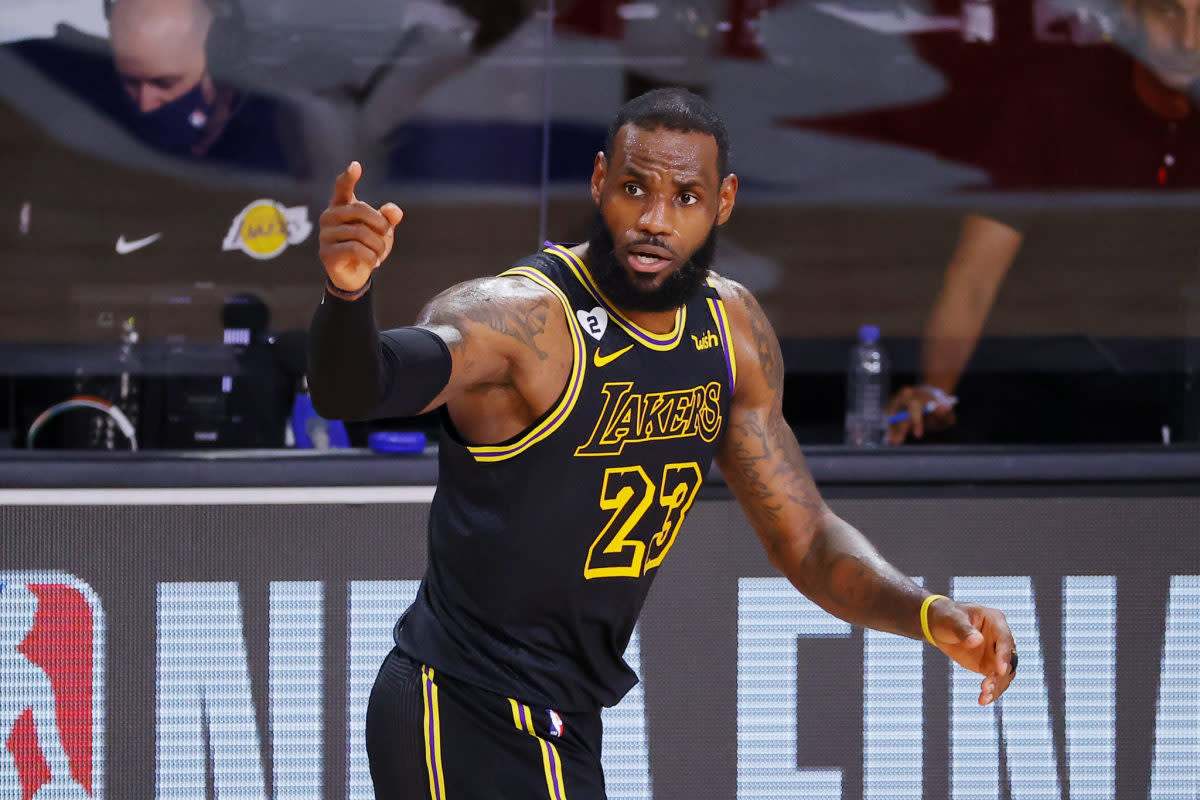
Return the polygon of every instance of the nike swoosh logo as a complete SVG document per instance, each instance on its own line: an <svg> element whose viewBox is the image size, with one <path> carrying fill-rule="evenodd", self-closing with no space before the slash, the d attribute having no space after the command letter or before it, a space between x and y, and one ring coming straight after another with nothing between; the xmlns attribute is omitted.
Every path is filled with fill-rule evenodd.
<svg viewBox="0 0 1200 800"><path fill-rule="evenodd" d="M631 349L634 345L631 344L606 356L601 356L598 347L594 354L593 362L596 368L602 367L612 362Z"/></svg>
<svg viewBox="0 0 1200 800"><path fill-rule="evenodd" d="M155 242L162 237L162 233L160 232L141 239L130 241L125 240L123 235L119 236L115 246L116 253L122 255L128 254L145 247Z"/></svg>

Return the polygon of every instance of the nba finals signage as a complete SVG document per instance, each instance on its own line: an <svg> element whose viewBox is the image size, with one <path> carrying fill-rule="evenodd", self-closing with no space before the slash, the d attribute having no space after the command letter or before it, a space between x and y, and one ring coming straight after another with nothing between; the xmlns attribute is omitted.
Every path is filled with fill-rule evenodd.
<svg viewBox="0 0 1200 800"><path fill-rule="evenodd" d="M1087 498L1026 499L1062 536L1042 541L1037 570L999 574L980 571L919 577L931 590L1004 609L1021 653L1017 678L998 704L978 706L979 676L956 667L920 641L854 628L819 609L772 570L732 501L699 500L652 595L625 657L644 681L604 715L607 788L609 798L665 798L951 800L1193 800L1200 795L1200 570L1190 545L1165 532L1165 546L1118 558L1091 551L1069 531ZM415 595L423 568L425 501L407 503L173 506L0 507L7 542L0 560L0 800L155 798L159 800L369 800L373 797L364 746L364 719L374 674L390 648L392 624ZM885 553L937 552L944 562L987 564L975 551L985 528L1017 530L1017 521L979 512L981 499L937 500L926 512L948 525L876 538ZM924 511L910 500L876 499L842 503L867 528ZM1192 498L1156 499L1172 506L1144 524L1160 533L1176 519L1195 519ZM981 520L975 532L953 522L964 514Z"/></svg>

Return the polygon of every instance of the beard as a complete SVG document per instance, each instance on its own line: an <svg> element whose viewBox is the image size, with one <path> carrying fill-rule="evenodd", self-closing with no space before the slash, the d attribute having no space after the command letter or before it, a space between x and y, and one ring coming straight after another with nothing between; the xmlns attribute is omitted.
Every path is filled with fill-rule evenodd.
<svg viewBox="0 0 1200 800"><path fill-rule="evenodd" d="M650 283L654 276L647 276L631 275L628 269L616 256L614 238L598 208L592 224L588 253L588 263L591 274L604 296L622 310L650 312L659 312L672 310L684 304L705 282L716 250L718 225L714 223L704 243L657 287ZM652 237L645 237L632 242L630 246L637 245L665 246L663 242Z"/></svg>

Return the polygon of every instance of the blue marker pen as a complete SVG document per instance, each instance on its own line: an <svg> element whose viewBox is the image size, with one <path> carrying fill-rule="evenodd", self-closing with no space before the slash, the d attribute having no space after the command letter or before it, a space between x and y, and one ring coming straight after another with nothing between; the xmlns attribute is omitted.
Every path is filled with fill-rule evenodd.
<svg viewBox="0 0 1200 800"><path fill-rule="evenodd" d="M886 426L909 420L910 415L908 410L904 410L888 416L885 421ZM924 414L928 415L938 408L939 406L944 404L937 401L928 401L923 408ZM953 396L947 397L947 404L951 407L957 404L958 398Z"/></svg>

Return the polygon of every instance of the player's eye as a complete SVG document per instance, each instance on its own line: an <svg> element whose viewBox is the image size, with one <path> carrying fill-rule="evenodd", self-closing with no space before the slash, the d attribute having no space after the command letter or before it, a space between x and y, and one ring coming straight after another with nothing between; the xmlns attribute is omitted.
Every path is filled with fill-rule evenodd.
<svg viewBox="0 0 1200 800"><path fill-rule="evenodd" d="M680 196L680 200L683 205L688 206L692 205L698 202L698 198L694 195L689 193L685 193Z"/></svg>
<svg viewBox="0 0 1200 800"><path fill-rule="evenodd" d="M637 197L643 195L643 189L637 183L625 183L624 188L626 194L632 197Z"/></svg>

